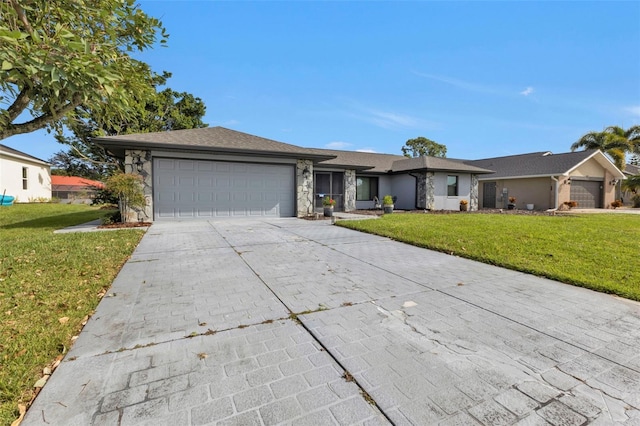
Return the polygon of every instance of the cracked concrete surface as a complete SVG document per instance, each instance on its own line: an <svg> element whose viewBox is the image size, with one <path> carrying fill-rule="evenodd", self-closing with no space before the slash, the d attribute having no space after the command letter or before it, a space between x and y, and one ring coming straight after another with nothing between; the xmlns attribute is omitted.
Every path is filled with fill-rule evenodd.
<svg viewBox="0 0 640 426"><path fill-rule="evenodd" d="M410 246L318 222L289 219L153 224L113 286L71 351L29 410L24 424L407 424L560 425L609 424L640 425L640 305L626 300Z"/></svg>

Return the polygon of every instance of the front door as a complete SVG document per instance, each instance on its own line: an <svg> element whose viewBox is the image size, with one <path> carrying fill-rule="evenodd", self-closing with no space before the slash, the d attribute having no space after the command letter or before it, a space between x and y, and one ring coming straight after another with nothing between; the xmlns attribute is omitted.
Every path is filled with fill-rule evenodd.
<svg viewBox="0 0 640 426"><path fill-rule="evenodd" d="M314 177L315 195L315 209L323 209L322 201L325 196L328 196L336 201L336 204L334 208L335 211L343 211L344 207L344 172L316 172Z"/></svg>
<svg viewBox="0 0 640 426"><path fill-rule="evenodd" d="M496 208L496 182L485 182L483 185L483 208Z"/></svg>

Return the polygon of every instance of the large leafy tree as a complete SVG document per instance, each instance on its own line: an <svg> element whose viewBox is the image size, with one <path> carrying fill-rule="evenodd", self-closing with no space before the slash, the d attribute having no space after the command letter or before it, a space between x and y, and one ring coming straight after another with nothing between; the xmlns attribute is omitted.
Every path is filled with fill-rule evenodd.
<svg viewBox="0 0 640 426"><path fill-rule="evenodd" d="M618 126L610 126L601 132L590 132L584 135L577 141L571 145L571 150L575 151L581 148L589 150L592 149L598 149L609 155L619 169L624 170L626 159L626 154L640 149L640 126L636 125L626 130Z"/></svg>
<svg viewBox="0 0 640 426"><path fill-rule="evenodd" d="M409 157L432 156L445 158L447 150L446 146L424 137L419 137L408 140L401 149L405 157Z"/></svg>
<svg viewBox="0 0 640 426"><path fill-rule="evenodd" d="M169 88L160 90L158 86L164 85L171 74L165 72L162 76L155 76L153 82L154 94L134 97L129 101L129 113L126 119L112 115L110 105L97 105L91 109L84 106L77 107L63 119L65 129L59 128L55 137L59 142L69 146L68 151L60 151L51 158L53 169L62 169L67 173L88 178L101 180L115 171L123 167L101 147L92 142L92 138L103 136L113 136L121 134L144 133L207 127L202 120L206 111L205 103L199 98L187 92L177 92Z"/></svg>
<svg viewBox="0 0 640 426"><path fill-rule="evenodd" d="M150 48L158 41L165 43L167 36L160 21L147 15L131 0L1 0L0 5L0 139L56 125L62 117L79 106L91 109L100 105L109 105L111 110L107 118L116 120L127 116L131 95L152 91L149 82L153 75L149 67L144 63L133 59L129 54Z"/></svg>

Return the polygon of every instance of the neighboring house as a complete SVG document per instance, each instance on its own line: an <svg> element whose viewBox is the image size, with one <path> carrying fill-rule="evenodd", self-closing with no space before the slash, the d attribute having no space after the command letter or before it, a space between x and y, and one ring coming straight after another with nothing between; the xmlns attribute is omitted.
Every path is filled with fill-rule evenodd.
<svg viewBox="0 0 640 426"><path fill-rule="evenodd" d="M87 204L92 202L98 190L104 188L104 183L75 176L64 176L54 175L51 177L52 187L52 196L57 199L62 203Z"/></svg>
<svg viewBox="0 0 640 426"><path fill-rule="evenodd" d="M578 202L578 208L609 208L611 202L616 199L616 186L625 176L612 162L608 157L598 150L590 150L556 154L549 152L538 152L526 154L469 161L469 164L495 171L495 173L480 176L479 198L481 208L507 208L508 197L516 197L516 208L526 208L527 204L533 204L536 210L556 209L565 202L572 200Z"/></svg>
<svg viewBox="0 0 640 426"><path fill-rule="evenodd" d="M619 193L617 198L622 200L624 205L632 205L633 203L632 198L636 195L630 191L622 191L620 183L617 188ZM625 177L640 175L640 166L627 163L623 172L625 175Z"/></svg>
<svg viewBox="0 0 640 426"><path fill-rule="evenodd" d="M141 174L148 206L142 211L129 215L132 220L168 220L219 217L282 217L305 216L321 209L322 198L327 195L337 200L336 211L350 211L360 208L374 208L374 198L380 199L387 194L396 197L396 209L458 209L461 198L469 201L470 209L475 210L478 205L478 176L492 171L465 161L430 157L410 158L394 155L306 148L279 142L219 127L95 138L96 142L125 162L125 171Z"/></svg>
<svg viewBox="0 0 640 426"><path fill-rule="evenodd" d="M3 193L15 197L15 202L34 202L49 201L51 198L51 188L50 167L49 163L25 153L0 144L0 196Z"/></svg>

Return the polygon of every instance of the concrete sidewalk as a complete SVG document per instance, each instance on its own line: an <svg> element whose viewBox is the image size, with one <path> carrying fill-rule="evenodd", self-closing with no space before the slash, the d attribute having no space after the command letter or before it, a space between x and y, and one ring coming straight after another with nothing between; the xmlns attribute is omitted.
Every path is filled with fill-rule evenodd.
<svg viewBox="0 0 640 426"><path fill-rule="evenodd" d="M640 424L640 305L626 300L340 228L323 221L278 219L259 221L229 221L157 223L150 228L60 367L56 370L28 412L23 424L87 425L94 424L361 424Z"/></svg>

